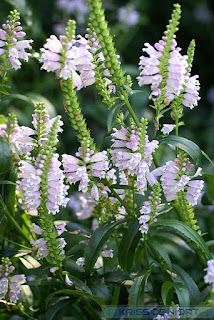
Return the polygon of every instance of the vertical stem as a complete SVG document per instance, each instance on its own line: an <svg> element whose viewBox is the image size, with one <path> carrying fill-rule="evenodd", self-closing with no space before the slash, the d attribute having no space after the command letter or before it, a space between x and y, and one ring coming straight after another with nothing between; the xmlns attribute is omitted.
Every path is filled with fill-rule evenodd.
<svg viewBox="0 0 214 320"><path fill-rule="evenodd" d="M140 128L140 124L138 119L132 108L128 98L127 94L123 89L121 86L119 89L124 101L127 108L130 114L134 121L138 128L139 126Z"/></svg>
<svg viewBox="0 0 214 320"><path fill-rule="evenodd" d="M149 257L147 247L147 240L146 242L147 238L146 234L143 235L144 241L144 245L145 255L146 259L147 269L149 269Z"/></svg>

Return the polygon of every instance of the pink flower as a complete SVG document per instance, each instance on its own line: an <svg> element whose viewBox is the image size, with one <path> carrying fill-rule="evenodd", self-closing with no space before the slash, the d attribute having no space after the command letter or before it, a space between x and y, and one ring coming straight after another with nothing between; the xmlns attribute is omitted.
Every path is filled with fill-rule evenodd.
<svg viewBox="0 0 214 320"><path fill-rule="evenodd" d="M163 124L163 128L161 129L161 133L162 131L164 135L166 135L170 133L174 128L175 126L171 124Z"/></svg>
<svg viewBox="0 0 214 320"><path fill-rule="evenodd" d="M207 271L206 275L204 277L204 282L210 284L212 284L213 288L214 286L214 259L210 260L207 262L208 266L206 269L203 270Z"/></svg>

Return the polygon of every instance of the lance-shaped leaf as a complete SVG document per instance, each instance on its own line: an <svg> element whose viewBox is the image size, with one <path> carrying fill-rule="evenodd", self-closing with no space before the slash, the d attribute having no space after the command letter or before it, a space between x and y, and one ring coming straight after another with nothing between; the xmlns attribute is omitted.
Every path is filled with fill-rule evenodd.
<svg viewBox="0 0 214 320"><path fill-rule="evenodd" d="M182 137L178 137L173 135L170 135L160 140L160 143L165 144L167 144L171 146L177 147L186 152L191 158L196 167L198 167L200 162L201 156L201 150L198 145L191 141L187 139Z"/></svg>
<svg viewBox="0 0 214 320"><path fill-rule="evenodd" d="M212 255L207 246L205 242L201 236L194 230L193 229L182 222L175 220L162 220L157 222L156 222L151 225L150 228L158 227L162 226L163 227L170 227L177 231L180 234L185 238L194 242L197 246L203 253L207 261L212 259Z"/></svg>
<svg viewBox="0 0 214 320"><path fill-rule="evenodd" d="M124 222L124 220L120 220L113 223L109 224L102 225L95 230L90 239L86 248L85 255L85 273L90 274L100 254L103 247L108 239L112 233L113 229L120 224Z"/></svg>
<svg viewBox="0 0 214 320"><path fill-rule="evenodd" d="M133 305L135 306L140 305L140 306L144 305L144 296L145 286L146 284L151 271L149 270L145 270L142 275L136 277L133 284L130 289L129 294L128 302L129 306Z"/></svg>
<svg viewBox="0 0 214 320"><path fill-rule="evenodd" d="M46 300L46 304L47 306L49 302L52 297L59 294L62 295L66 295L64 296L70 295L78 298L82 297L84 298L88 298L94 301L102 308L104 305L105 307L105 302L103 300L96 296L83 291L68 289L63 289L54 292L49 295Z"/></svg>
<svg viewBox="0 0 214 320"><path fill-rule="evenodd" d="M9 171L10 167L10 158L11 156L9 147L6 141L0 139L0 179L3 179L6 173Z"/></svg>
<svg viewBox="0 0 214 320"><path fill-rule="evenodd" d="M194 305L198 305L200 302L200 292L195 282L190 276L187 272L185 272L182 268L177 265L173 264L173 273L174 271L177 275L176 277L172 279L175 282L183 282L186 286L189 291L190 299L191 303Z"/></svg>
<svg viewBox="0 0 214 320"><path fill-rule="evenodd" d="M172 266L171 261L167 252L161 243L156 240L149 240L148 242L149 246L155 254L156 255L162 260L165 262L170 271L172 271Z"/></svg>
<svg viewBox="0 0 214 320"><path fill-rule="evenodd" d="M120 244L118 252L118 256L119 262L124 271L130 272L130 271L132 267L136 248L141 237L141 232L140 234L139 227L140 227L137 218L136 220L131 222L128 226L127 230L124 234Z"/></svg>
<svg viewBox="0 0 214 320"><path fill-rule="evenodd" d="M177 296L178 298L180 308L181 307L185 306L189 306L190 301L189 298L189 292L187 288L183 283L179 282L175 282L165 281L162 286L161 293L162 299L165 305L166 305L167 301L167 297L169 292L172 288L174 288Z"/></svg>

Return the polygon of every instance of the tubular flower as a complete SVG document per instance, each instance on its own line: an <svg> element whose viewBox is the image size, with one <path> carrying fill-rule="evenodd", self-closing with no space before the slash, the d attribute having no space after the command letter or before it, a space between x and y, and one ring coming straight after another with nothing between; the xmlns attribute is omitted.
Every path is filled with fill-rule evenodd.
<svg viewBox="0 0 214 320"><path fill-rule="evenodd" d="M19 40L27 34L22 31L21 23L19 21L19 13L15 10L10 12L8 19L5 24L2 25L3 29L0 29L0 56L4 55L9 62L12 68L16 70L21 68L21 63L20 59L26 61L28 61L30 54L25 51L26 49L30 49L32 48L30 44L34 41L32 40Z"/></svg>
<svg viewBox="0 0 214 320"><path fill-rule="evenodd" d="M66 42L66 36L60 36L59 39L54 35L51 35L44 46L44 48L40 49L42 54L40 60L42 64L41 68L48 72L53 71L57 71L57 76L65 80L71 78L75 89L79 90L83 87L89 86L94 83L95 79L94 78L95 74L93 70L94 69L93 58L92 54L88 51L89 47L86 39L81 36L77 36L77 39L73 39L70 41Z"/></svg>
<svg viewBox="0 0 214 320"><path fill-rule="evenodd" d="M206 269L203 269L207 272L205 276L204 277L204 282L210 284L212 284L213 288L214 286L214 259L212 260L210 260L207 262L208 266Z"/></svg>
<svg viewBox="0 0 214 320"><path fill-rule="evenodd" d="M32 129L28 127L23 126L19 127L17 123L14 127L13 132L9 137L10 146L11 150L13 153L17 153L21 155L27 154L28 152L32 151L35 145L34 144L34 140L31 136L35 134L35 131Z"/></svg>

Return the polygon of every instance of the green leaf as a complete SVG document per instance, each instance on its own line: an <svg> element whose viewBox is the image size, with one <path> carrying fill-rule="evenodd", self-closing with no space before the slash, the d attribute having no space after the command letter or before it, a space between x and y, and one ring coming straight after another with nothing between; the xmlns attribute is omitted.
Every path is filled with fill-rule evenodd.
<svg viewBox="0 0 214 320"><path fill-rule="evenodd" d="M202 150L201 151L202 155L212 164L213 167L214 165L214 163L213 162L206 153Z"/></svg>
<svg viewBox="0 0 214 320"><path fill-rule="evenodd" d="M103 247L108 239L112 233L113 229L120 224L124 222L124 220L120 220L113 223L106 225L102 225L95 230L90 239L86 248L85 255L85 273L90 274L98 258Z"/></svg>
<svg viewBox="0 0 214 320"><path fill-rule="evenodd" d="M46 305L48 305L48 303L52 297L58 294L70 295L73 296L78 297L89 298L94 301L102 308L105 304L103 300L94 295L90 294L89 293L77 290L67 289L63 289L54 292L49 295L46 300Z"/></svg>
<svg viewBox="0 0 214 320"><path fill-rule="evenodd" d="M13 216L15 216L15 212L16 204L15 206L16 194L16 183L15 183L17 179L17 173L13 171L11 171L9 176L9 180L6 184L4 188L4 197L5 203L8 208L8 209ZM4 179L3 181L5 181Z"/></svg>
<svg viewBox="0 0 214 320"><path fill-rule="evenodd" d="M103 300L106 304L110 302L111 297L111 293L108 287L97 272L93 272L95 273L90 277L87 280L87 284L90 288L92 292L92 294L98 297Z"/></svg>
<svg viewBox="0 0 214 320"><path fill-rule="evenodd" d="M116 270L118 271L112 271L105 274L102 276L104 277L106 282L112 282L112 283L116 282L121 283L126 280L130 280L131 279L129 274L121 270Z"/></svg>
<svg viewBox="0 0 214 320"><path fill-rule="evenodd" d="M13 182L8 180L0 180L0 185L15 185L16 187L16 183Z"/></svg>
<svg viewBox="0 0 214 320"><path fill-rule="evenodd" d="M10 158L11 156L9 146L7 142L3 140L0 139L0 178L3 179L6 173L9 171L10 167Z"/></svg>
<svg viewBox="0 0 214 320"><path fill-rule="evenodd" d="M178 137L173 135L170 135L160 140L161 145L162 144L166 144L171 145L175 147L177 147L186 152L191 158L196 167L198 167L200 162L201 154L201 150L198 145L191 141L187 139L182 137Z"/></svg>
<svg viewBox="0 0 214 320"><path fill-rule="evenodd" d="M214 240L210 240L206 242L206 244L208 247L213 246L214 246Z"/></svg>
<svg viewBox="0 0 214 320"><path fill-rule="evenodd" d="M117 184L113 184L108 188L113 189L121 189L130 190L134 190L137 188L132 187L134 186L124 185Z"/></svg>
<svg viewBox="0 0 214 320"><path fill-rule="evenodd" d="M69 273L69 278L74 284L76 286L86 292L90 294L92 294L92 293L89 287L82 281Z"/></svg>
<svg viewBox="0 0 214 320"><path fill-rule="evenodd" d="M144 291L146 283L151 271L149 270L145 271L144 271L142 275L136 277L133 284L130 289L129 293L128 304L129 306L133 305L135 306L140 305L140 306L144 305Z"/></svg>
<svg viewBox="0 0 214 320"><path fill-rule="evenodd" d="M167 297L169 292L173 287L175 290L176 294L178 298L179 304L180 307L187 306L189 306L190 301L189 300L189 292L187 288L183 283L179 282L173 282L168 281L164 282L161 289L161 293L162 299L165 305L167 304Z"/></svg>
<svg viewBox="0 0 214 320"><path fill-rule="evenodd" d="M190 277L188 273L183 270L182 268L177 265L173 264L173 270L177 275L176 277L172 279L175 282L183 282L186 286L189 291L190 299L190 300L193 305L197 305L201 302L200 297L201 294L194 280Z"/></svg>
<svg viewBox="0 0 214 320"><path fill-rule="evenodd" d="M66 224L66 228L67 230L72 232L79 231L80 231L85 234L89 235L91 234L91 230L85 226L81 224L77 223L70 222Z"/></svg>
<svg viewBox="0 0 214 320"><path fill-rule="evenodd" d="M139 230L139 224L137 219L136 219L129 224L127 230L124 234L121 241L118 251L118 256L119 262L124 271L130 272L132 267L136 248L141 237L141 234Z"/></svg>
<svg viewBox="0 0 214 320"><path fill-rule="evenodd" d="M53 306L51 306L47 312L46 311L45 318L47 320L53 320L56 315L58 312L59 311L63 308L70 303L70 298L69 301L67 297L65 297L59 301ZM59 317L58 318L59 320Z"/></svg>
<svg viewBox="0 0 214 320"><path fill-rule="evenodd" d="M20 94L11 94L6 98L10 100L11 100L15 99L13 100L20 100L24 102L25 104L27 103L31 105L32 106L34 106L33 101L31 99L24 95Z"/></svg>
<svg viewBox="0 0 214 320"><path fill-rule="evenodd" d="M121 108L124 104L124 102L121 103L115 107L110 110L108 114L107 121L107 127L109 133L112 129L115 123L117 116L117 115Z"/></svg>
<svg viewBox="0 0 214 320"><path fill-rule="evenodd" d="M161 243L155 240L150 240L149 239L148 244L151 248L156 254L158 256L165 262L170 271L172 271L172 266L171 261L167 252Z"/></svg>
<svg viewBox="0 0 214 320"><path fill-rule="evenodd" d="M66 252L66 256L72 255L77 252L82 250L85 249L86 245L85 243L79 243L75 245Z"/></svg>
<svg viewBox="0 0 214 320"><path fill-rule="evenodd" d="M169 281L167 281L163 283L161 290L161 294L162 300L165 306L167 303L167 297L170 290L172 289L172 285L173 283Z"/></svg>
<svg viewBox="0 0 214 320"><path fill-rule="evenodd" d="M212 204L214 201L214 176L213 174L209 174L207 173L205 174L204 174L207 180L208 186L208 192L207 194L208 198L211 202Z"/></svg>
<svg viewBox="0 0 214 320"><path fill-rule="evenodd" d="M162 220L157 222L156 222L151 225L150 228L159 227L159 226L166 227L170 227L174 229L181 234L181 235L189 240L190 240L196 244L198 248L200 248L204 255L207 261L212 259L212 255L207 246L205 242L201 236L194 230L190 227L186 225L182 222L175 220Z"/></svg>

